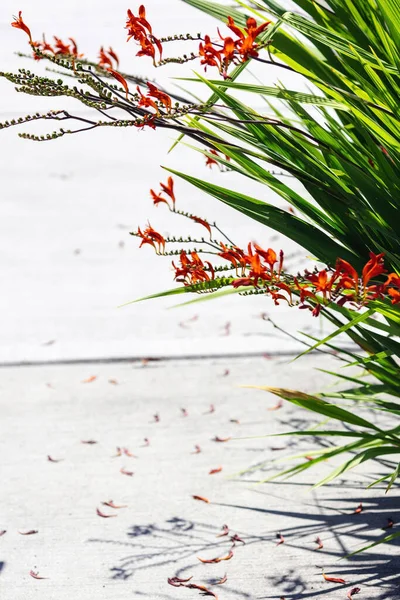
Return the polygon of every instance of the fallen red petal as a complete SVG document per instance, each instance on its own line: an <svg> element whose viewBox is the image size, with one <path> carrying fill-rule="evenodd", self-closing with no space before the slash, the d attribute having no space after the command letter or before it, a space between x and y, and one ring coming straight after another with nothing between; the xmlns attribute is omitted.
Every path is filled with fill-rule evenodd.
<svg viewBox="0 0 400 600"><path fill-rule="evenodd" d="M363 510L363 506L361 502L357 507L354 512L354 514L358 514L362 512Z"/></svg>
<svg viewBox="0 0 400 600"><path fill-rule="evenodd" d="M96 380L97 378L97 376L93 375L89 377L88 378L83 380L82 383L90 383Z"/></svg>
<svg viewBox="0 0 400 600"><path fill-rule="evenodd" d="M358 587L354 587L348 592L347 596L348 600L352 600L352 596L358 594L361 590L362 589Z"/></svg>
<svg viewBox="0 0 400 600"><path fill-rule="evenodd" d="M230 421L231 423L240 424L240 421L237 419L230 419Z"/></svg>
<svg viewBox="0 0 400 600"><path fill-rule="evenodd" d="M199 445L195 445L195 451L191 453L193 454L197 454L201 452L201 449Z"/></svg>
<svg viewBox="0 0 400 600"><path fill-rule="evenodd" d="M108 380L109 383L114 385L118 385L118 381L115 379L112 378Z"/></svg>
<svg viewBox="0 0 400 600"><path fill-rule="evenodd" d="M220 443L227 442L232 438L230 437L223 438L216 436L213 439L213 441L218 442L222 442Z"/></svg>
<svg viewBox="0 0 400 600"><path fill-rule="evenodd" d="M225 574L222 578L215 582L216 585L221 585L225 583L226 583L227 579L227 574Z"/></svg>
<svg viewBox="0 0 400 600"><path fill-rule="evenodd" d="M322 574L324 579L329 582L336 583L345 584L346 582L345 580L341 578L332 577L326 576L324 573Z"/></svg>
<svg viewBox="0 0 400 600"><path fill-rule="evenodd" d="M229 529L228 525L224 524L222 527L222 532L216 536L217 538L227 536L229 533Z"/></svg>
<svg viewBox="0 0 400 600"><path fill-rule="evenodd" d="M6 534L7 530L0 530L0 537L1 537Z"/></svg>
<svg viewBox="0 0 400 600"><path fill-rule="evenodd" d="M315 539L315 543L319 546L315 549L321 549L323 548L323 544L319 536Z"/></svg>
<svg viewBox="0 0 400 600"><path fill-rule="evenodd" d="M134 474L133 472L125 470L126 469L122 468L120 469L120 473L121 473L128 476L133 476Z"/></svg>
<svg viewBox="0 0 400 600"><path fill-rule="evenodd" d="M195 495L192 496L193 499L201 501L206 503L210 503L210 501L206 498L201 496Z"/></svg>
<svg viewBox="0 0 400 600"><path fill-rule="evenodd" d="M155 422L159 422L160 420L160 418L158 414L155 414L154 416L154 420Z"/></svg>
<svg viewBox="0 0 400 600"><path fill-rule="evenodd" d="M127 507L127 505L117 505L111 500L110 500L106 502L102 502L103 505L110 507L114 509L119 509Z"/></svg>
<svg viewBox="0 0 400 600"><path fill-rule="evenodd" d="M109 515L104 513L97 508L96 511L97 515L100 517L104 518L108 518L117 517L117 516L118 515L114 514Z"/></svg>
<svg viewBox="0 0 400 600"><path fill-rule="evenodd" d="M208 410L207 413L204 414L210 414L215 412L215 407L212 403L210 406L209 412Z"/></svg>
<svg viewBox="0 0 400 600"><path fill-rule="evenodd" d="M211 596L218 600L218 598L216 594L204 586L195 584L188 584L184 586L191 589L197 589L201 591L203 596Z"/></svg>
<svg viewBox="0 0 400 600"><path fill-rule="evenodd" d="M218 467L218 468L211 469L209 472L210 475L220 473L222 471L222 467Z"/></svg>
<svg viewBox="0 0 400 600"><path fill-rule="evenodd" d="M188 412L185 408L181 408L182 415L183 417L187 417L188 416Z"/></svg>
<svg viewBox="0 0 400 600"><path fill-rule="evenodd" d="M22 531L18 531L19 534L22 535L33 535L38 533L38 530L31 529L33 530Z"/></svg>
<svg viewBox="0 0 400 600"><path fill-rule="evenodd" d="M118 457L122 456L122 449L119 447L116 448L116 454L112 457Z"/></svg>
<svg viewBox="0 0 400 600"><path fill-rule="evenodd" d="M282 534L280 533L279 532L276 536L279 541L277 542L276 546L277 546L284 543L285 541L285 540Z"/></svg>
<svg viewBox="0 0 400 600"><path fill-rule="evenodd" d="M185 587L193 589L197 589L201 591L203 596L212 596L217 600L218 600L218 598L215 593L210 590L204 586L203 585L193 584L189 584L185 585Z"/></svg>
<svg viewBox="0 0 400 600"><path fill-rule="evenodd" d="M199 561L205 564L209 564L218 563L222 561L226 561L231 559L234 555L232 548L227 555L222 557L219 557L211 559L203 559L199 557L197 557Z"/></svg>
<svg viewBox="0 0 400 600"><path fill-rule="evenodd" d="M130 457L134 457L137 458L137 456L130 452L128 448L123 448L123 452L126 456Z"/></svg>
<svg viewBox="0 0 400 600"><path fill-rule="evenodd" d="M392 528L394 524L394 522L392 518L389 518L387 519L388 523L385 527L381 528L384 530Z"/></svg>
<svg viewBox="0 0 400 600"><path fill-rule="evenodd" d="M245 541L238 536L238 534L234 534L230 539L233 543L235 546L235 542L239 542L245 545Z"/></svg>
<svg viewBox="0 0 400 600"><path fill-rule="evenodd" d="M193 577L192 575L190 578L184 579L177 577L168 578L168 580L167 580L169 584L175 587L187 587L183 585L190 581Z"/></svg>
<svg viewBox="0 0 400 600"><path fill-rule="evenodd" d="M39 576L38 572L34 572L32 569L29 574L31 574L29 575L35 579L41 580L42 579L48 579L45 577Z"/></svg>
<svg viewBox="0 0 400 600"><path fill-rule="evenodd" d="M150 444L150 442L148 438L144 438L144 446L149 446Z"/></svg>
<svg viewBox="0 0 400 600"><path fill-rule="evenodd" d="M267 409L268 411L272 411L279 410L283 405L283 400L279 400L276 405Z"/></svg>
<svg viewBox="0 0 400 600"><path fill-rule="evenodd" d="M49 455L47 455L47 460L50 462L57 463L62 461L62 459L55 459L53 458Z"/></svg>

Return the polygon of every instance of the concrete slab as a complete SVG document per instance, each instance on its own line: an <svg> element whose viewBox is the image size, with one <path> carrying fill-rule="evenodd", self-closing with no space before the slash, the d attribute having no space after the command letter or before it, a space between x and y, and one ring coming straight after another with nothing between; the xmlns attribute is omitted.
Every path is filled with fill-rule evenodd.
<svg viewBox="0 0 400 600"><path fill-rule="evenodd" d="M264 392L240 388L240 384L278 385L312 391L333 384L329 377L315 368L338 369L337 360L315 355L307 361L290 363L281 359L243 359L157 362L145 364L94 364L2 369L0 380L1 448L0 529L7 531L0 539L0 587L2 600L99 600L120 599L179 600L199 597L199 590L169 587L167 577L193 577L192 582L211 587L221 600L304 599L324 597L330 600L343 599L352 587L361 587L360 598L394 600L399 594L398 545L381 546L351 560L337 561L346 554L380 538L389 517L398 522L398 490L386 497L380 487L366 491L364 486L384 471L384 464L370 463L364 472L351 472L321 490L310 491L309 483L335 467L335 461L301 479L256 485L278 469L273 460L312 448L316 442L282 438L247 438L312 426L318 421L287 404L275 411L276 399ZM227 537L217 537L225 523L247 543L235 545L233 559L215 564L202 564L197 557L208 559L226 556L232 544ZM346 586L323 581L322 567L327 574L346 579ZM101 503L111 500L127 507L116 510ZM128 449L137 456L117 455L117 447ZM98 508L118 518L101 518L95 513ZM30 569L49 579L35 580L29 575ZM221 586L212 584L227 572L227 582ZM206 496L210 503L193 500L192 495ZM324 547L316 551L315 537L320 536ZM214 436L234 438L227 442L214 442ZM353 512L361 501L365 509L360 515ZM211 476L208 472L221 466L224 470ZM240 476L235 474L250 467L254 470ZM277 546L279 532L286 541ZM120 472L121 468L134 473L133 477ZM20 535L33 528L38 534ZM193 454L197 443L202 453Z"/></svg>

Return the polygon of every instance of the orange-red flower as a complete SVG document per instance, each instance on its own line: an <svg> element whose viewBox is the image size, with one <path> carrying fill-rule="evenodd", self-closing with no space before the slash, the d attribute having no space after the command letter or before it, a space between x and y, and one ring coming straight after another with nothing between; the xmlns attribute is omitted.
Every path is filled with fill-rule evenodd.
<svg viewBox="0 0 400 600"><path fill-rule="evenodd" d="M175 201L176 201L173 188L174 184L173 177L169 176L166 184L160 183L162 190L160 194L156 194L152 188L150 192L154 205L158 205L160 203L166 203L170 209L170 210L175 210ZM172 202L172 209L168 201L161 195L164 192L171 198Z"/></svg>
<svg viewBox="0 0 400 600"><path fill-rule="evenodd" d="M71 55L75 57L76 58L81 58L85 55L79 53L78 50L77 44L74 38L70 37L71 38L68 38L72 45L72 47L70 51Z"/></svg>
<svg viewBox="0 0 400 600"><path fill-rule="evenodd" d="M12 27L19 29L23 31L28 35L30 43L32 44L33 42L30 30L28 26L24 23L22 16L22 11L19 11L18 16L19 17L14 16L14 20L11 24Z"/></svg>
<svg viewBox="0 0 400 600"><path fill-rule="evenodd" d="M127 83L123 76L119 73L111 68L107 68L107 70L123 87L125 91L127 100L129 97L129 88Z"/></svg>
<svg viewBox="0 0 400 600"><path fill-rule="evenodd" d="M328 278L328 272L324 269L322 271L308 275L307 278L313 285L316 292L322 292L322 294L325 299L329 297L332 291L332 288L338 277L338 273L336 272Z"/></svg>
<svg viewBox="0 0 400 600"><path fill-rule="evenodd" d="M157 253L162 253L165 249L165 238L161 234L157 232L148 224L143 233L140 228L138 228L137 235L143 239L139 247L141 247L145 244L148 244L154 247Z"/></svg>
<svg viewBox="0 0 400 600"><path fill-rule="evenodd" d="M119 65L119 60L118 56L111 47L110 47L107 52L111 58L115 61L117 68Z"/></svg>
<svg viewBox="0 0 400 600"><path fill-rule="evenodd" d="M176 266L173 261L172 264L175 270L175 280L184 284L184 286L212 280L215 278L214 268L211 263L208 261L203 262L196 252L190 252L190 259L184 250L180 255L180 266Z"/></svg>
<svg viewBox="0 0 400 600"><path fill-rule="evenodd" d="M228 248L225 244L221 242L220 244L223 251L217 254L226 260L230 261L233 266L237 269L239 265L242 267L242 275L244 274L244 270L248 263L248 258L245 254L243 250L238 247L234 246L233 248Z"/></svg>
<svg viewBox="0 0 400 600"><path fill-rule="evenodd" d="M138 12L139 14L137 18L128 8L127 15L126 29L128 29L128 36L127 41L133 38L140 44L141 49L137 54L137 56L142 56L146 55L152 57L154 65L155 63L155 46L158 50L160 55L160 61L162 57L162 46L159 40L153 35L151 26L146 18L145 6L141 5Z"/></svg>
<svg viewBox="0 0 400 600"><path fill-rule="evenodd" d="M202 219L199 217L193 215L190 218L197 223L200 224L206 228L211 236L211 227L209 223L203 219Z"/></svg>
<svg viewBox="0 0 400 600"><path fill-rule="evenodd" d="M135 40L139 38L135 37L142 34L146 35L146 28L151 35L152 29L150 24L146 19L146 13L144 5L140 5L138 12L138 17L135 16L129 8L127 11L127 16L126 29L128 29L128 42L133 36Z"/></svg>
<svg viewBox="0 0 400 600"><path fill-rule="evenodd" d="M160 90L153 84L149 82L147 82L148 91L147 96L156 98L158 100L164 105L168 112L169 110L170 112L172 105L172 101L170 96L166 93Z"/></svg>
<svg viewBox="0 0 400 600"><path fill-rule="evenodd" d="M138 103L138 106L147 107L151 107L155 109L158 115L159 111L157 104L152 100L144 95L141 91L139 87L140 86L137 86L137 90L140 96L140 99Z"/></svg>
<svg viewBox="0 0 400 600"><path fill-rule="evenodd" d="M210 167L211 169L214 164L218 165L219 164L216 160L209 156L206 156L206 166ZM217 156L218 156L218 152L217 151L212 149L209 153L214 155Z"/></svg>
<svg viewBox="0 0 400 600"><path fill-rule="evenodd" d="M54 47L56 48L55 55L70 55L72 54L70 45L69 44L65 44L61 39L55 36L53 36L55 41Z"/></svg>
<svg viewBox="0 0 400 600"><path fill-rule="evenodd" d="M400 289L390 288L388 290L388 293L391 298L391 302L394 306L394 304L399 304L400 302Z"/></svg>
<svg viewBox="0 0 400 600"><path fill-rule="evenodd" d="M111 59L106 53L103 46L102 45L99 51L99 59L98 66L101 67L107 67L112 68L113 64Z"/></svg>
<svg viewBox="0 0 400 600"><path fill-rule="evenodd" d="M210 37L207 34L204 39L204 45L201 41L199 47L199 56L202 57L201 62L202 65L205 65L205 71L207 68L207 66L214 66L220 68L222 61L222 57L220 51L213 47Z"/></svg>
<svg viewBox="0 0 400 600"><path fill-rule="evenodd" d="M236 51L241 57L243 62L247 61L250 57L258 57L258 53L257 49L258 45L255 40L268 26L271 22L267 21L258 26L254 18L247 18L247 26L243 31L237 26L236 26L232 17L228 17L228 28L238 36L238 38L235 42Z"/></svg>
<svg viewBox="0 0 400 600"><path fill-rule="evenodd" d="M150 191L151 196L153 200L154 205L156 206L161 203L166 203L168 206L169 208L169 204L167 200L160 195L157 195L152 188Z"/></svg>
<svg viewBox="0 0 400 600"><path fill-rule="evenodd" d="M370 251L370 259L363 268L361 277L350 263L342 259L338 259L336 263L336 276L340 278L337 286L347 290L353 290L354 294L346 295L338 302L343 305L346 301L365 302L382 296L382 292L384 288L384 284L376 285L368 285L371 279L387 271L384 268L384 253L376 254Z"/></svg>
<svg viewBox="0 0 400 600"><path fill-rule="evenodd" d="M394 273L390 273L388 276L386 281L384 285L386 287L389 285L394 285L400 288L400 277L398 274Z"/></svg>
<svg viewBox="0 0 400 600"><path fill-rule="evenodd" d="M173 179L170 175L167 181L167 185L160 182L160 186L161 186L163 192L167 194L171 199L173 204L173 208L175 208L175 204L176 200L174 193L174 183Z"/></svg>

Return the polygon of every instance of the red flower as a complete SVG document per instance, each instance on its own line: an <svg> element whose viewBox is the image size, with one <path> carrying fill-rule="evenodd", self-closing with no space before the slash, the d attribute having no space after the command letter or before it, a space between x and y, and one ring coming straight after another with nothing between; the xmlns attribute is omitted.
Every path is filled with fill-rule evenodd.
<svg viewBox="0 0 400 600"><path fill-rule="evenodd" d="M123 76L119 73L111 68L107 68L107 71L118 81L119 81L125 90L126 94L126 98L128 99L129 95L129 88L127 83Z"/></svg>
<svg viewBox="0 0 400 600"><path fill-rule="evenodd" d="M365 265L363 269L361 279L356 270L346 261L342 259L337 259L335 276L340 277L338 286L347 290L354 290L354 294L346 295L338 302L342 305L347 301L352 301L364 303L369 300L381 297L382 292L384 285L375 285L367 286L371 279L385 272L383 259L384 253L376 254L370 251L370 259Z"/></svg>
<svg viewBox="0 0 400 600"><path fill-rule="evenodd" d="M400 304L400 290L393 288L389 288L388 291L388 293L391 298L391 302L393 305L398 304Z"/></svg>
<svg viewBox="0 0 400 600"><path fill-rule="evenodd" d="M148 224L147 228L142 232L138 227L137 235L143 239L139 247L141 247L145 244L149 244L153 246L158 254L165 250L165 239L162 235L157 232Z"/></svg>
<svg viewBox="0 0 400 600"><path fill-rule="evenodd" d="M364 286L366 286L372 278L377 276L383 273L387 272L384 268L384 262L383 258L385 253L381 253L377 255L370 251L370 260L367 262L362 271L362 281Z"/></svg>
<svg viewBox="0 0 400 600"><path fill-rule="evenodd" d="M119 59L117 55L112 48L111 46L107 51L109 55L116 63L117 67L119 66Z"/></svg>
<svg viewBox="0 0 400 600"><path fill-rule="evenodd" d="M172 106L172 102L170 97L167 93L163 92L157 88L153 83L147 82L147 86L149 90L147 96L156 98L157 99L164 105L168 112L169 111L170 111Z"/></svg>
<svg viewBox="0 0 400 600"><path fill-rule="evenodd" d="M330 278L327 272L325 269L316 274L307 275L307 279L314 285L315 292L322 292L324 299L331 295L333 285L336 281L338 277L338 273L334 273Z"/></svg>
<svg viewBox="0 0 400 600"><path fill-rule="evenodd" d="M72 45L71 54L76 58L81 58L85 55L78 53L78 49L76 41L75 42L74 38L69 37L71 38L67 38L71 41Z"/></svg>
<svg viewBox="0 0 400 600"><path fill-rule="evenodd" d="M14 17L13 16L14 20L11 24L12 27L19 29L23 31L28 35L30 43L33 44L31 33L29 28L24 22L22 18L22 11L19 11L18 17Z"/></svg>
<svg viewBox="0 0 400 600"><path fill-rule="evenodd" d="M214 269L211 263L208 261L203 262L195 251L190 253L191 260L187 255L185 251L182 251L180 255L180 267L177 267L172 261L172 264L175 270L175 281L184 283L184 286L201 282L213 280L215 277Z"/></svg>
<svg viewBox="0 0 400 600"><path fill-rule="evenodd" d="M209 223L199 217L195 216L191 216L190 218L197 223L203 225L208 231L211 237L211 228Z"/></svg>
<svg viewBox="0 0 400 600"><path fill-rule="evenodd" d="M214 66L220 68L222 61L221 52L213 47L210 37L207 34L204 39L204 44L201 42L199 45L199 56L203 57L201 61L201 65L205 65L205 71L207 68L207 66Z"/></svg>
<svg viewBox="0 0 400 600"><path fill-rule="evenodd" d="M169 204L167 200L160 195L157 195L151 188L150 193L153 200L154 205L156 205L156 206L161 203L166 203L169 207Z"/></svg>
<svg viewBox="0 0 400 600"><path fill-rule="evenodd" d="M162 55L162 46L159 40L153 36L151 26L146 19L145 7L142 4L139 8L139 15L137 18L128 8L127 15L126 29L128 29L128 35L127 42L133 37L140 44L141 49L137 54L137 56L142 56L146 55L152 57L154 64L155 62L155 45L159 52L161 61Z"/></svg>
<svg viewBox="0 0 400 600"><path fill-rule="evenodd" d="M61 39L56 37L57 36L53 36L55 41L55 49L56 47L55 55L70 55L72 54L71 49L69 44L65 44Z"/></svg>
<svg viewBox="0 0 400 600"><path fill-rule="evenodd" d="M390 273L384 285L386 287L391 284L396 286L400 288L400 277L398 274L394 273Z"/></svg>
<svg viewBox="0 0 400 600"><path fill-rule="evenodd" d="M144 95L141 91L139 87L140 86L137 86L137 90L140 96L140 99L138 103L138 106L149 107L153 107L156 111L158 115L159 111L157 104L152 100Z"/></svg>
<svg viewBox="0 0 400 600"><path fill-rule="evenodd" d="M112 68L113 64L111 58L105 53L103 45L100 49L99 54L99 61L98 66L101 67L106 67L108 64L108 67Z"/></svg>
<svg viewBox="0 0 400 600"><path fill-rule="evenodd" d="M243 30L236 26L232 17L228 17L228 27L238 38L234 43L237 52L241 57L243 62L247 61L250 57L257 57L258 53L257 49L258 45L255 40L268 26L271 22L267 21L258 26L254 18L247 18L247 27Z"/></svg>
<svg viewBox="0 0 400 600"><path fill-rule="evenodd" d="M218 164L218 162L214 159L211 157L207 156L206 159L206 166L209 166L207 167L212 168L213 164L219 165ZM218 156L218 154L216 150L210 150L210 152L209 153L214 155L217 156Z"/></svg>
<svg viewBox="0 0 400 600"><path fill-rule="evenodd" d="M233 287L236 288L243 286L253 286L254 288L254 283L253 279L249 278L238 278L233 281L232 284Z"/></svg>
<svg viewBox="0 0 400 600"><path fill-rule="evenodd" d="M176 201L173 188L174 187L174 183L173 178L169 175L167 182L167 184L160 183L163 192L167 194L171 199L173 204L173 208L175 208L175 201Z"/></svg>
<svg viewBox="0 0 400 600"><path fill-rule="evenodd" d="M137 40L138 30L146 34L145 30L146 28L151 35L152 29L150 24L146 19L146 13L144 5L140 5L138 12L138 17L134 16L131 10L128 8L127 14L128 16L125 29L128 29L128 41L133 37Z"/></svg>

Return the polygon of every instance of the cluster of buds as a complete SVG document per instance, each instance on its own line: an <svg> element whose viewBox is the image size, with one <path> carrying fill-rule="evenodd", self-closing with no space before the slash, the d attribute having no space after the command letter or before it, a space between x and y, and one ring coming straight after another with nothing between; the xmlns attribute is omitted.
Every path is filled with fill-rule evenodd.
<svg viewBox="0 0 400 600"><path fill-rule="evenodd" d="M175 273L175 280L194 292L213 291L223 286L233 286L246 295L250 293L261 293L269 296L277 306L284 300L288 305L310 310L314 316L319 316L322 307L334 302L340 306L350 302L352 307L358 309L377 299L389 299L393 305L400 304L400 276L395 273L388 274L384 282L376 283L376 278L387 273L384 267L384 253L376 254L372 252L360 275L348 261L338 258L334 269L328 268L311 272L307 270L294 276L287 273L283 270L284 255L282 250L278 253L272 248L264 249L252 241L245 250L230 242L217 240L212 237L212 229L215 228L227 238L216 225L193 215L177 210L173 179L169 176L167 184L160 184L162 191L158 194L150 190L151 196L155 205L166 204L173 213L182 215L206 227L210 235L209 241L203 238L199 240L166 238L149 226L142 232L140 228L133 234L142 239L140 246L147 244L153 246L158 254L168 255L179 254L179 263L171 262ZM191 244L196 241L202 248L184 249L170 252L166 251L167 244L176 242ZM225 264L213 264L209 261L200 259L199 252L209 253L224 260ZM172 200L172 204L164 197L163 192ZM222 277L217 274L221 271L225 271ZM231 271L230 275L226 276L226 271Z"/></svg>

